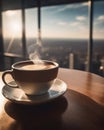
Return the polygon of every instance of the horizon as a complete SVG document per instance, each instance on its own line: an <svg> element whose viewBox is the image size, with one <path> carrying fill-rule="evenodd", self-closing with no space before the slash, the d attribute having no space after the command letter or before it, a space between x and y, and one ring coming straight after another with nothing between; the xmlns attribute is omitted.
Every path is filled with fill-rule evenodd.
<svg viewBox="0 0 104 130"><path fill-rule="evenodd" d="M89 42L89 39L87 38L59 38L45 37L41 37L41 40L47 39L52 40L88 40ZM25 39L27 40L32 39L37 40L39 38L35 37L29 37ZM103 41L104 39L104 38L97 38L93 39L93 41L98 40L99 40ZM7 39L11 40L9 39L13 39L11 37L8 37L4 38L5 40ZM15 39L19 39L20 37L19 38L17 37L13 38ZM21 36L21 38L22 38L22 37Z"/></svg>

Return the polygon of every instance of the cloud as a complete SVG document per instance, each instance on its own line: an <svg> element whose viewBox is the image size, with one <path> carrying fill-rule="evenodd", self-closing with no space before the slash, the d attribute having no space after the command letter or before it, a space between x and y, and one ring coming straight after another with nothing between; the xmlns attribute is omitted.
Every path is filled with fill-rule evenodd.
<svg viewBox="0 0 104 130"><path fill-rule="evenodd" d="M96 18L95 17L94 25L96 26L100 26L98 25L104 23L104 15L101 15Z"/></svg>
<svg viewBox="0 0 104 130"><path fill-rule="evenodd" d="M83 25L78 21L68 23L70 22L67 22L59 21L57 24L61 26L64 26L69 27L67 26L73 27L77 27Z"/></svg>
<svg viewBox="0 0 104 130"><path fill-rule="evenodd" d="M60 7L62 8L57 9L57 12L62 12L68 9L74 9L83 7L88 6L88 2L83 2L85 3L77 4L70 4Z"/></svg>
<svg viewBox="0 0 104 130"><path fill-rule="evenodd" d="M97 19L99 21L104 21L104 15L100 15Z"/></svg>
<svg viewBox="0 0 104 130"><path fill-rule="evenodd" d="M76 22L72 22L69 24L70 28L71 29L73 29L71 30L76 32L77 30L77 32L82 34L85 33L86 33L87 36L88 32L88 25L87 24L83 24L83 23L79 21L74 21Z"/></svg>
<svg viewBox="0 0 104 130"><path fill-rule="evenodd" d="M74 27L79 25L79 22L73 22L69 24L70 26Z"/></svg>
<svg viewBox="0 0 104 130"><path fill-rule="evenodd" d="M57 23L59 24L58 25L64 26L68 24L67 23L62 21L61 21Z"/></svg>
<svg viewBox="0 0 104 130"><path fill-rule="evenodd" d="M86 19L86 17L84 16L78 16L75 18L79 21L85 21Z"/></svg>

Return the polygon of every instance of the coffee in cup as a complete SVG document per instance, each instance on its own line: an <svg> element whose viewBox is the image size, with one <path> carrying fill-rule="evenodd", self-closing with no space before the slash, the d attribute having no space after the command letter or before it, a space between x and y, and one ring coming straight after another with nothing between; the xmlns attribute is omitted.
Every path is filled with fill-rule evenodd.
<svg viewBox="0 0 104 130"><path fill-rule="evenodd" d="M2 80L3 80L5 84L11 87L18 87L24 91L26 93L24 94L31 95L40 95L45 93L48 92L48 91L51 87L57 77L58 71L59 66L58 63L52 61L44 60L43 60L40 62L33 63L31 60L26 60L28 61L23 61L15 63L12 65L12 69L10 70L5 71L2 76ZM6 75L9 74L13 77L13 78L16 83L16 85L8 84L6 81Z"/></svg>

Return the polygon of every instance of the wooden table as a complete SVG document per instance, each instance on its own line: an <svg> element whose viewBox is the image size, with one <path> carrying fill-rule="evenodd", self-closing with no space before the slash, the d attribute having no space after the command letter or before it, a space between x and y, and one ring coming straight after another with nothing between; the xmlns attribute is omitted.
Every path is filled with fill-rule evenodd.
<svg viewBox="0 0 104 130"><path fill-rule="evenodd" d="M1 92L3 85L4 85L0 77L0 130L104 130L104 78L97 75L86 72L76 70L64 69L60 69L58 77L59 78L66 82L68 86L68 89L66 93L61 97L48 103L43 104L35 106L23 105L13 103L4 98Z"/></svg>

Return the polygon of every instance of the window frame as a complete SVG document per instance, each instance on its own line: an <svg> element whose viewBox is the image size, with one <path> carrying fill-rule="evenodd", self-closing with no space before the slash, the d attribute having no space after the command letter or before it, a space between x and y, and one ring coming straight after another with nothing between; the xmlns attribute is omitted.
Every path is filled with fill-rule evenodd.
<svg viewBox="0 0 104 130"><path fill-rule="evenodd" d="M92 63L93 47L93 4L94 0L88 0L83 1L83 2L87 2L85 1L89 2L89 13L88 11L89 17L89 39L88 46L87 50L88 50L87 54L88 58L87 69L87 71L91 72L92 68ZM25 32L26 34L25 27L25 8L24 4L25 6L24 0L22 0L21 3L22 19L22 50L23 54L22 54L21 58L27 59L27 55L26 44L26 36ZM18 55L12 54L6 54L4 51L3 43L2 28L2 18L1 14L2 10L2 4L0 1L1 6L0 7L0 27L1 31L0 38L1 45L0 43L0 48L2 48L2 50L0 50L0 55L4 56L15 57L19 57ZM41 40L41 2L43 1L37 0L37 5L34 5L38 8L37 13L38 19L37 17L38 21L38 40ZM71 1L66 3L69 4L70 4L70 2L72 3ZM81 0L78 0L80 1L76 1L78 2L82 2ZM74 5L76 2L73 2ZM95 0L97 1L99 0Z"/></svg>

